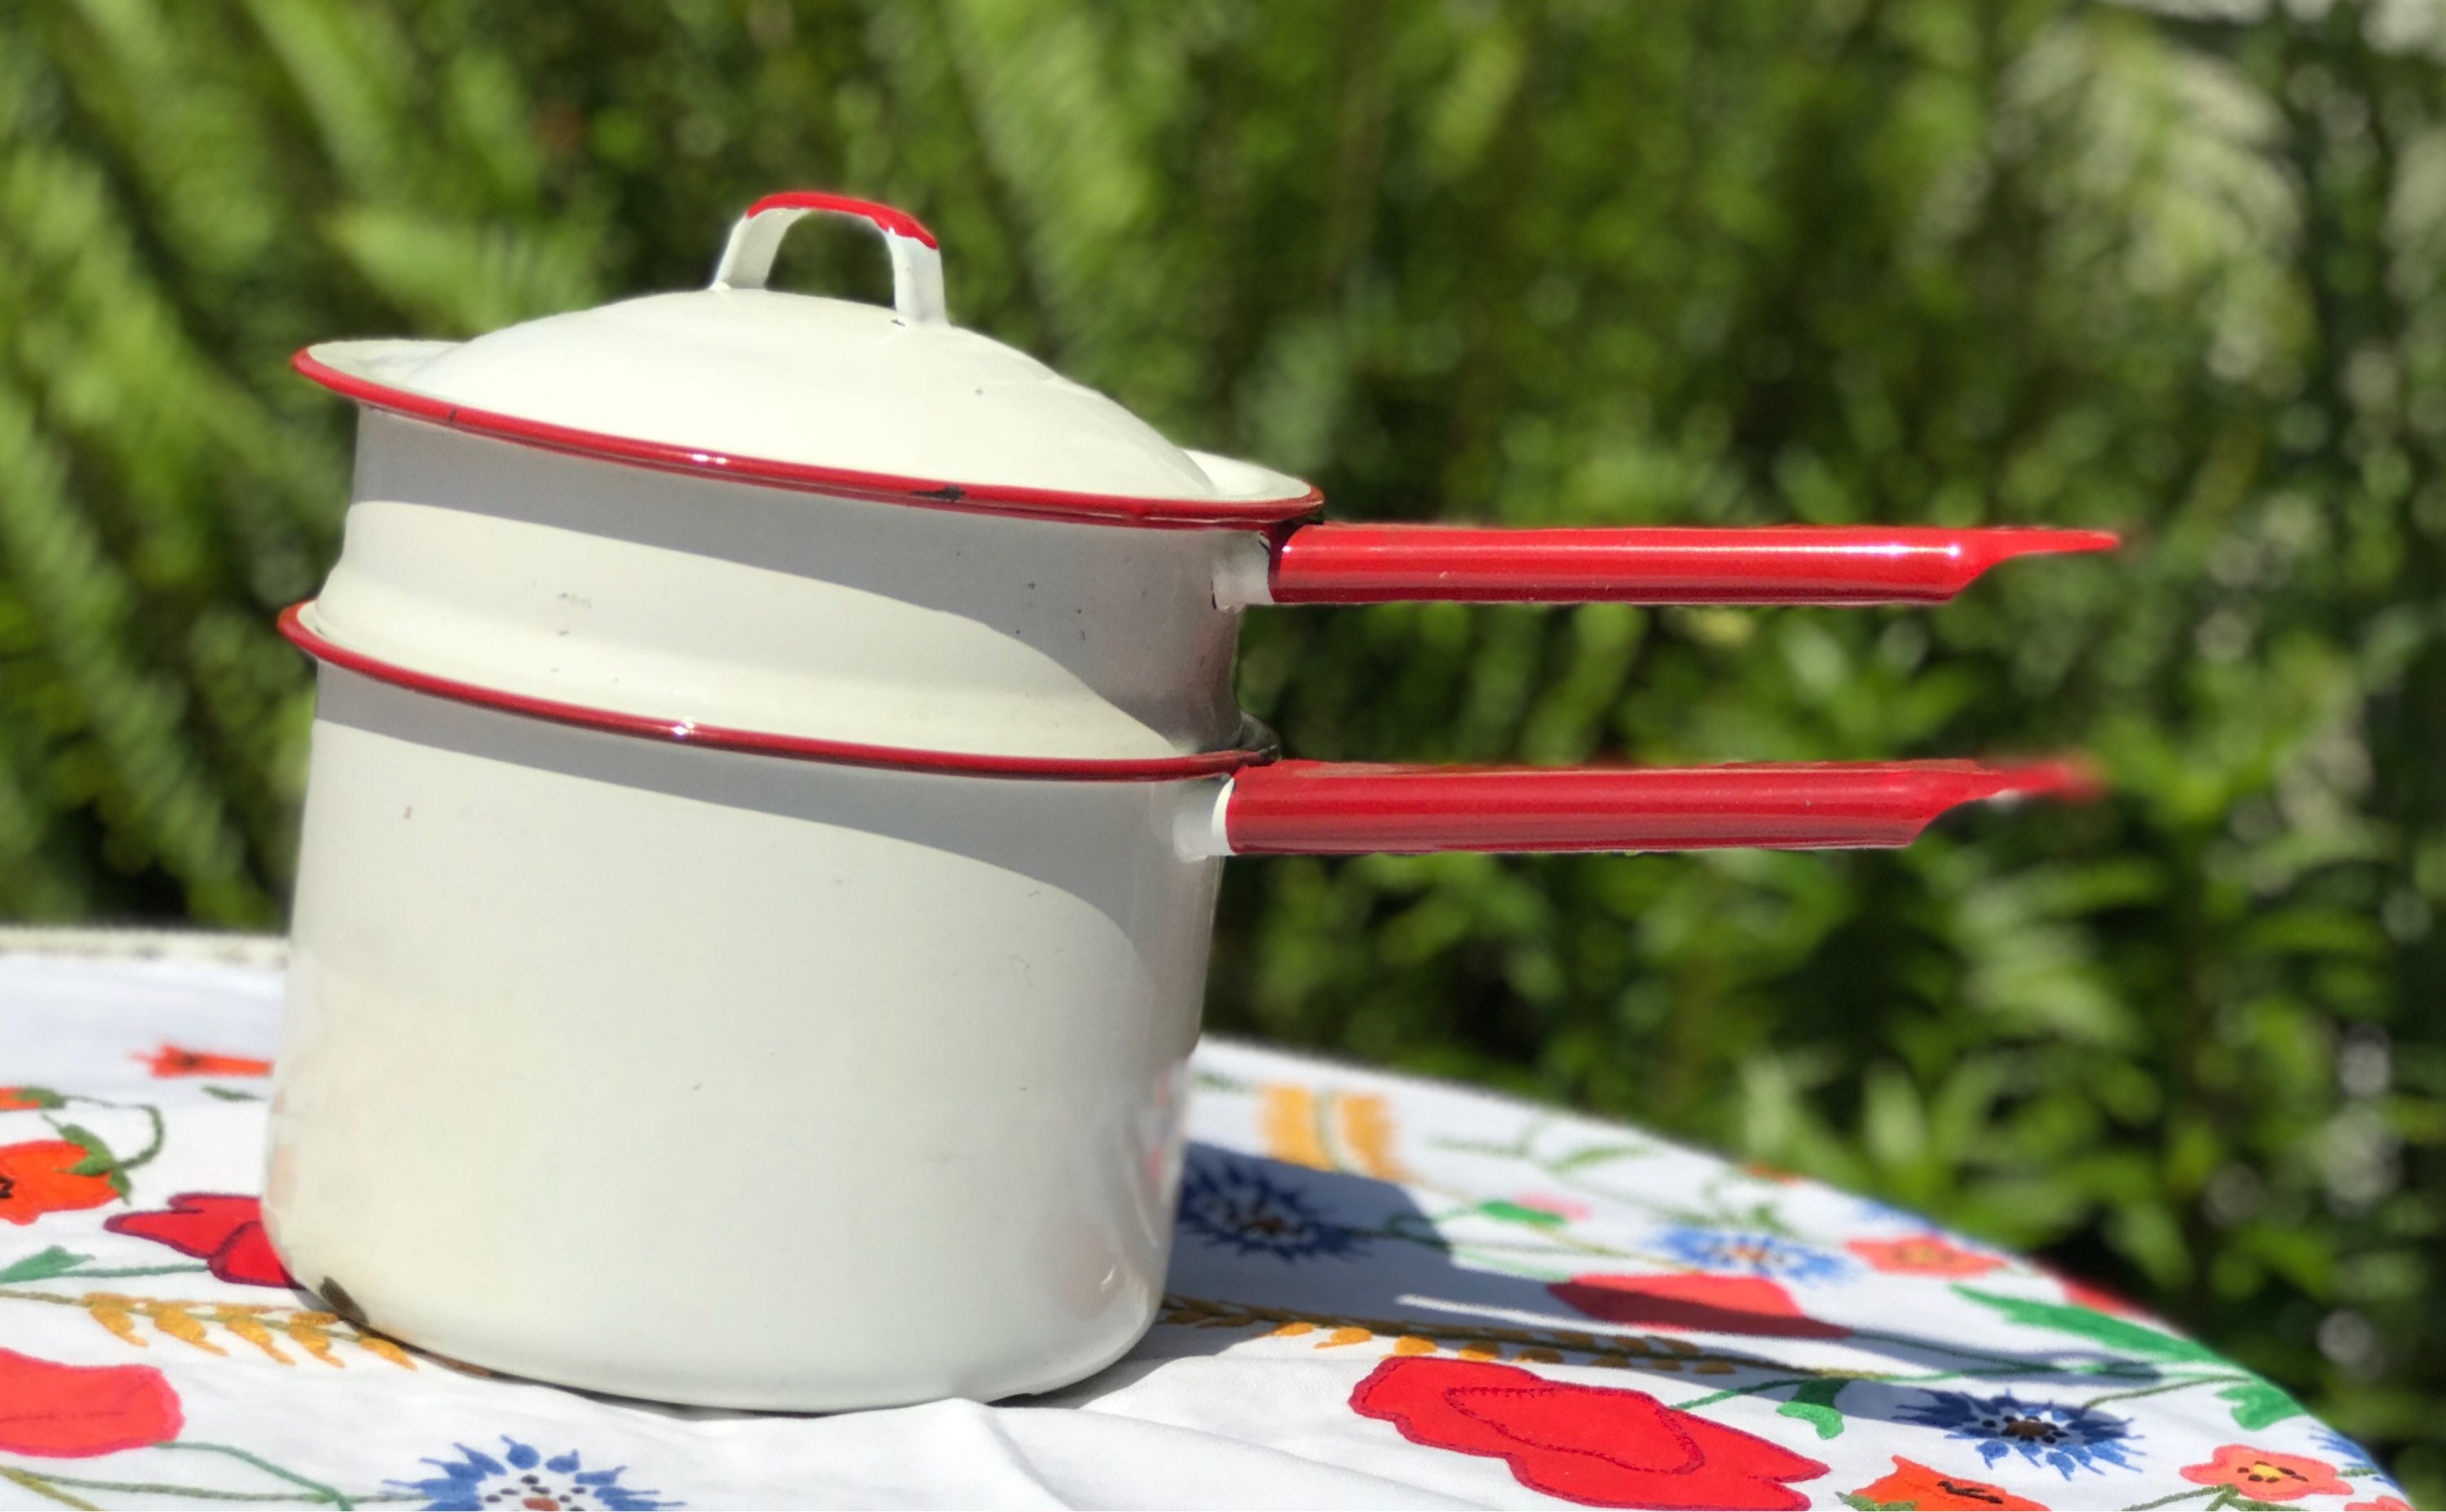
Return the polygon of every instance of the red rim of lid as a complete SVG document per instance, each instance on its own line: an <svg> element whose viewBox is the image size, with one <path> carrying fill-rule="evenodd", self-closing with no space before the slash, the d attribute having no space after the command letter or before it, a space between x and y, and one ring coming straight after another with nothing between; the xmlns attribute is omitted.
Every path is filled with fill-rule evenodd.
<svg viewBox="0 0 2446 1512"><path fill-rule="evenodd" d="M283 609L275 622L280 635L314 660L413 692L518 716L606 733L711 749L837 764L978 776L1090 781L1164 781L1221 775L1275 760L1280 752L1270 730L1245 716L1239 737L1245 744L1226 750L1146 758L1084 758L949 752L860 743L705 724L683 719L650 717L517 694L421 672L339 645L304 624L302 611L313 603L309 599Z"/></svg>
<svg viewBox="0 0 2446 1512"><path fill-rule="evenodd" d="M461 404L346 372L315 357L310 346L293 354L291 366L304 378L357 402L460 431L562 454L701 477L712 477L875 502L971 513L1144 528L1232 528L1258 530L1313 515L1322 509L1323 494L1311 484L1289 497L1256 500L1202 499L1085 493L996 484L969 484L754 457L554 424Z"/></svg>

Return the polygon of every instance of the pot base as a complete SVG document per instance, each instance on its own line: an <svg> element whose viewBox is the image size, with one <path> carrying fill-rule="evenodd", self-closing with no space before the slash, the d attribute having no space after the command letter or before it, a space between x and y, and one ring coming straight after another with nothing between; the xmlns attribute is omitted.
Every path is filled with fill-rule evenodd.
<svg viewBox="0 0 2446 1512"><path fill-rule="evenodd" d="M1146 1334L1160 1309L1157 1296L1104 1336L1060 1355L986 1363L966 1360L955 1370L906 1371L854 1377L824 1370L748 1379L708 1358L702 1369L675 1371L663 1361L616 1357L607 1353L521 1349L506 1343L484 1320L435 1321L431 1327L405 1327L370 1316L346 1287L328 1278L310 1290L335 1315L458 1372L486 1377L507 1377L652 1405L770 1412L826 1412L888 1409L948 1399L991 1402L1058 1391L1096 1374L1125 1356ZM310 1260L291 1257L274 1231L273 1244L295 1276Z"/></svg>
<svg viewBox="0 0 2446 1512"><path fill-rule="evenodd" d="M264 1212L292 1273L403 1339L474 1365L595 1391L705 1406L811 1411L1049 1390L1090 1373L1129 1349L1159 1304L1178 1179L1186 1057L1194 1041L1217 862L1183 860L1172 833L1183 805L1213 802L1214 783L1047 782L884 771L691 748L555 725L426 697L326 667L316 722Z"/></svg>

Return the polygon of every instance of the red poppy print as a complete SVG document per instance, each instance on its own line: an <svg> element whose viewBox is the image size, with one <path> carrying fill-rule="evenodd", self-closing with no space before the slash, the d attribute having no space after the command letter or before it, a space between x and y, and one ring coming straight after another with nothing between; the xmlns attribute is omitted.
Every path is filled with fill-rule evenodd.
<svg viewBox="0 0 2446 1512"><path fill-rule="evenodd" d="M1518 1367L1412 1356L1385 1360L1351 1393L1350 1406L1358 1415L1390 1423L1411 1443L1503 1460L1522 1486L1586 1505L1671 1509L1800 1509L1810 1501L1788 1484L1824 1475L1828 1467L1763 1439L1665 1406L1640 1391L1559 1384Z"/></svg>
<svg viewBox="0 0 2446 1512"><path fill-rule="evenodd" d="M1963 1278L1979 1276L2002 1267L2006 1261L1996 1256L1963 1247L1937 1234L1927 1234L1891 1241L1852 1240L1844 1246L1852 1254L1881 1273Z"/></svg>
<svg viewBox="0 0 2446 1512"><path fill-rule="evenodd" d="M45 1140L0 1147L0 1220L23 1226L51 1212L94 1208L113 1201L118 1194L107 1175L82 1173L75 1169L93 1158L85 1147L66 1140Z"/></svg>
<svg viewBox="0 0 2446 1512"><path fill-rule="evenodd" d="M2230 1487L2261 1502L2291 1502L2306 1496L2350 1495L2353 1487L2337 1477L2334 1466L2314 1458L2270 1452L2241 1445L2228 1445L2217 1449L2210 1461L2181 1467L2182 1478L2199 1484Z"/></svg>
<svg viewBox="0 0 2446 1512"><path fill-rule="evenodd" d="M109 1231L151 1240L186 1255L206 1260L211 1274L229 1282L288 1288L294 1284L272 1247L261 1221L259 1200L252 1196L184 1192L171 1198L168 1210L123 1214L109 1219L104 1225Z"/></svg>
<svg viewBox="0 0 2446 1512"><path fill-rule="evenodd" d="M160 1370L145 1366L80 1367L55 1363L0 1349L0 1451L38 1457L83 1458L149 1446L176 1438L182 1425L179 1401Z"/></svg>
<svg viewBox="0 0 2446 1512"><path fill-rule="evenodd" d="M63 1100L57 1093L44 1088L26 1086L0 1087L0 1111L48 1109L61 1107Z"/></svg>
<svg viewBox="0 0 2446 1512"><path fill-rule="evenodd" d="M2061 1287L2064 1299L2067 1303L2119 1316L2154 1321L2146 1310L2118 1294L2058 1272L2049 1272Z"/></svg>
<svg viewBox="0 0 2446 1512"><path fill-rule="evenodd" d="M2408 1503L2392 1496L2383 1496L2375 1500L2346 1503L2342 1512L2415 1512Z"/></svg>
<svg viewBox="0 0 2446 1512"><path fill-rule="evenodd" d="M1663 1329L1795 1338L1836 1338L1848 1335L1847 1328L1806 1316L1784 1286L1763 1277L1676 1274L1647 1276L1591 1274L1550 1285L1550 1293L1581 1314L1610 1323Z"/></svg>
<svg viewBox="0 0 2446 1512"><path fill-rule="evenodd" d="M1963 1477L1943 1474L1924 1465L1895 1455L1893 1472L1853 1492L1846 1501L1876 1506L1909 1506L1916 1512L1971 1512L1975 1509L1987 1509L1991 1512L2048 1512L2043 1504L2012 1495L1999 1486Z"/></svg>
<svg viewBox="0 0 2446 1512"><path fill-rule="evenodd" d="M1584 1220L1591 1216L1592 1210L1588 1204L1569 1198L1544 1193L1523 1193L1512 1199L1512 1204L1530 1212L1566 1221Z"/></svg>
<svg viewBox="0 0 2446 1512"><path fill-rule="evenodd" d="M192 1051L165 1043L149 1055L139 1055L135 1058L146 1065L150 1074L156 1078L216 1075L239 1077L264 1076L270 1073L273 1064L268 1060Z"/></svg>

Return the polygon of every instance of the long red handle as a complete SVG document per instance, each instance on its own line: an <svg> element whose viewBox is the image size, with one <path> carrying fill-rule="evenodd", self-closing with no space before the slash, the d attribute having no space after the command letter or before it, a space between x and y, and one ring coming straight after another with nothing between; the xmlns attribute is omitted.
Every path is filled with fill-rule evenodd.
<svg viewBox="0 0 2446 1512"><path fill-rule="evenodd" d="M1423 525L1318 524L1293 530L1276 543L1268 580L1270 601L1281 604L1362 604L1404 601L1851 605L1943 602L1999 562L2023 555L2105 551L2118 544L2112 532L2025 528L1834 527L1549 529L1508 530Z"/></svg>
<svg viewBox="0 0 2446 1512"><path fill-rule="evenodd" d="M1357 854L1369 852L1667 850L1722 848L1841 849L1904 846L1943 812L1962 803L2010 797L2095 795L2097 781L2080 763L2064 759L1993 767L1971 761L1735 765L1679 769L1558 769L1403 766L1289 760L1240 770L1223 804L1223 835L1231 852L1245 854Z"/></svg>

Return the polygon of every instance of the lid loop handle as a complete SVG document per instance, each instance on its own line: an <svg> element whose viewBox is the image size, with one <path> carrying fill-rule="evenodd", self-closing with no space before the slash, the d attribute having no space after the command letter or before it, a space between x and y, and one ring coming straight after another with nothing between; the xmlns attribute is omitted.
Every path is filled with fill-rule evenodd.
<svg viewBox="0 0 2446 1512"><path fill-rule="evenodd" d="M792 191L768 196L752 204L735 227L713 275L712 289L763 289L783 236L800 218L811 213L829 213L865 221L881 233L890 257L894 278L894 306L898 318L908 326L948 325L937 239L915 217L893 207L849 196L815 191Z"/></svg>

